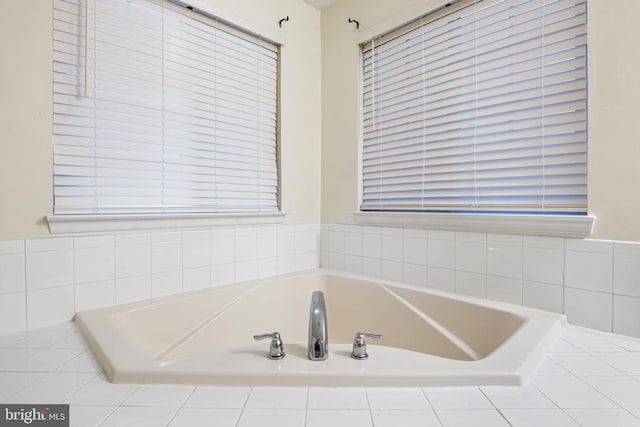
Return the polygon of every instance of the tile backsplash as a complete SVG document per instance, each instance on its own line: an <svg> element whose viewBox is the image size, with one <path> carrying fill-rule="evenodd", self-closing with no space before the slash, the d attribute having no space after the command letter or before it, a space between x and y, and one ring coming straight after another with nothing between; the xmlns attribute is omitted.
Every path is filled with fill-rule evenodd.
<svg viewBox="0 0 640 427"><path fill-rule="evenodd" d="M640 243L632 242L476 233L336 224L304 224L298 225L222 228L188 231L68 237L0 242L0 334L40 327L72 319L74 312L184 292L312 268L319 266L393 280L441 290L565 313L572 324L633 336L640 337Z"/></svg>
<svg viewBox="0 0 640 427"><path fill-rule="evenodd" d="M318 267L320 226L316 224L206 229L202 230L72 237L10 241L0 241L0 334L41 327L72 319L75 312L117 304L142 300L220 285Z"/></svg>
<svg viewBox="0 0 640 427"><path fill-rule="evenodd" d="M406 282L427 287L471 296L503 301L567 314L569 323L605 331L640 337L640 243L605 240L589 240L552 237L510 235L335 224L322 224L320 243L321 266L344 271Z"/></svg>

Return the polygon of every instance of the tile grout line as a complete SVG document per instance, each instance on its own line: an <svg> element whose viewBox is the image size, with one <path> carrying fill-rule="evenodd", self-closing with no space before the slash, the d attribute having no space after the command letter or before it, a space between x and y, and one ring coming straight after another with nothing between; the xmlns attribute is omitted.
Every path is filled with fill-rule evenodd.
<svg viewBox="0 0 640 427"><path fill-rule="evenodd" d="M250 387L250 390L245 399L241 409L240 414L237 421L236 422L235 427L239 427L240 423L241 420L247 408L247 405L250 398L254 391L254 387Z"/></svg>
<svg viewBox="0 0 640 427"><path fill-rule="evenodd" d="M102 419L96 427L98 427L103 426L107 419L108 419L117 411L120 406L113 406L111 411Z"/></svg>
<svg viewBox="0 0 640 427"><path fill-rule="evenodd" d="M310 390L308 386L306 389L305 407L304 422L304 426L307 426L308 422L309 406L309 400Z"/></svg>
<svg viewBox="0 0 640 427"><path fill-rule="evenodd" d="M367 403L367 407L368 411L369 419L370 422L372 427L374 426L374 422L372 410L369 397L369 394L366 387L364 387L363 390L365 395L365 399Z"/></svg>
<svg viewBox="0 0 640 427"><path fill-rule="evenodd" d="M611 332L613 333L614 329L615 309L615 242L611 252L611 319L610 317L611 325Z"/></svg>
<svg viewBox="0 0 640 427"><path fill-rule="evenodd" d="M559 406L558 403L549 396L542 390L533 383L530 384L542 395L546 398L559 410L570 418L576 422L576 424L581 425L577 421L566 412L565 409ZM577 379L577 376L573 374L573 373L567 370L567 372L569 372L571 378L572 377L576 377ZM554 361L554 363L558 363L556 362ZM558 365L562 367L562 366L558 364Z"/></svg>
<svg viewBox="0 0 640 427"><path fill-rule="evenodd" d="M477 387L477 388L482 395L486 398L488 402L490 402L493 407L500 415L509 426L513 426L513 425L507 418L503 413L501 409L496 406L496 405L485 392L482 387Z"/></svg>
<svg viewBox="0 0 640 427"><path fill-rule="evenodd" d="M22 253L24 261L24 305L25 309L24 316L24 324L25 330L29 330L28 325L28 314L27 281L27 255L26 240L22 240Z"/></svg>
<svg viewBox="0 0 640 427"><path fill-rule="evenodd" d="M440 426L443 426L443 424L438 413L433 405L430 400L425 390L425 387L421 387L420 389L422 393L434 414L434 415Z"/></svg>

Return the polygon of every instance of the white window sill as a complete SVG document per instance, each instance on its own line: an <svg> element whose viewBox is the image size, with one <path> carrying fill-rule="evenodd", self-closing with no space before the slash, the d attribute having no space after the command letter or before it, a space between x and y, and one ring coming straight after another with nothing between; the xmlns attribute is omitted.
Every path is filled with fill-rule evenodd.
<svg viewBox="0 0 640 427"><path fill-rule="evenodd" d="M427 213L383 212L354 212L353 216L357 224L399 227L436 229L458 231L486 232L510 234L537 235L582 238L590 235L595 219L594 215L542 215L528 214L524 215L502 214Z"/></svg>
<svg viewBox="0 0 640 427"><path fill-rule="evenodd" d="M227 213L205 214L115 214L85 215L81 214L75 215L68 214L46 216L51 234L97 232L126 231L156 229L203 228L223 226L258 225L278 224L283 222L284 218L287 214L282 212L269 212L265 213Z"/></svg>

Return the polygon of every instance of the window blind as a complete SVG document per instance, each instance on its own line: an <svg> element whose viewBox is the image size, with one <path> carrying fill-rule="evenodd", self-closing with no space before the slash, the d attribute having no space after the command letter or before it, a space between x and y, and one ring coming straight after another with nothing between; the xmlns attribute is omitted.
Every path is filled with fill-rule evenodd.
<svg viewBox="0 0 640 427"><path fill-rule="evenodd" d="M53 63L53 92L54 214L201 212L249 212L278 210L278 173L276 153L277 134L278 46L213 18L163 0L54 0Z"/></svg>
<svg viewBox="0 0 640 427"><path fill-rule="evenodd" d="M364 44L362 48L363 87L362 186L361 210L585 213L587 208L587 65L586 0L480 0L447 7Z"/></svg>

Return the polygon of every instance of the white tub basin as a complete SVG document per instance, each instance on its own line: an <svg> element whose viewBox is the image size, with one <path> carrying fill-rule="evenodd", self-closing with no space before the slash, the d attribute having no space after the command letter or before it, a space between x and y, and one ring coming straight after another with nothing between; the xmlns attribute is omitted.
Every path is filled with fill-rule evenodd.
<svg viewBox="0 0 640 427"><path fill-rule="evenodd" d="M78 313L76 319L94 354L112 382L251 385L348 386L521 385L542 358L566 322L562 315L496 302L458 296L390 282L323 270L314 271L248 282L144 302L121 305ZM324 361L310 361L307 357L309 303L313 290L323 290L326 299L329 337L329 358ZM368 342L369 360L360 361L350 357L353 338L358 331L383 334L382 340ZM254 342L253 334L280 331L287 356L281 360L267 360L269 341Z"/></svg>

